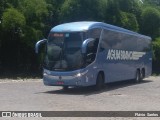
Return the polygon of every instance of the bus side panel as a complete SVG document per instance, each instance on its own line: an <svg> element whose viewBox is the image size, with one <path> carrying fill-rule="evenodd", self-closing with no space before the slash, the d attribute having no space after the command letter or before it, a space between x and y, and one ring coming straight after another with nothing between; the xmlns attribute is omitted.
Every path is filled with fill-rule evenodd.
<svg viewBox="0 0 160 120"><path fill-rule="evenodd" d="M99 50L101 55L98 57L104 60L100 60L103 65L104 66L102 66L105 72L106 77L106 81L109 82L121 81L122 80L132 79L135 77L136 67L138 66L137 63L138 62L126 60L122 60L118 58L116 59L112 59L115 55L116 49L119 53L120 50L127 51L134 49L137 44L136 40L132 41L134 38L130 36L126 35L123 33L113 31L104 29L103 32ZM111 57L108 58L108 54L112 54ZM114 54L113 52L114 50Z"/></svg>
<svg viewBox="0 0 160 120"><path fill-rule="evenodd" d="M102 69L103 69L105 73L105 77L107 82L112 82L126 80L133 79L136 77L136 73L137 69L140 69L145 68L146 76L147 76L151 75L152 63L150 59L152 59L151 54L149 53L151 50L149 46L150 46L151 40L144 38L120 32L104 29L103 32L100 43L99 51L97 59L100 61L99 64L102 64ZM125 58L124 56L125 54Z"/></svg>
<svg viewBox="0 0 160 120"><path fill-rule="evenodd" d="M104 71L105 75L105 79L106 83L114 82L119 81L131 79L135 78L136 67L138 66L138 64L136 65L136 62L130 61L131 62L126 61L114 60L107 60L107 57L108 51L105 50L105 51L99 53L97 57L97 62L98 60L101 67L99 68L103 70L101 71Z"/></svg>

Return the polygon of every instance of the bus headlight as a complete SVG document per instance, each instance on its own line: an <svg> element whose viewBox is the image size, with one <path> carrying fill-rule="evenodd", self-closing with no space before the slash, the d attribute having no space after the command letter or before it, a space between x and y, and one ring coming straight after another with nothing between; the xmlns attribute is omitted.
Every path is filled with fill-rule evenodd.
<svg viewBox="0 0 160 120"><path fill-rule="evenodd" d="M75 76L77 77L81 77L82 76L81 73L79 73Z"/></svg>
<svg viewBox="0 0 160 120"><path fill-rule="evenodd" d="M43 73L43 76L47 76L47 74L45 73Z"/></svg>
<svg viewBox="0 0 160 120"><path fill-rule="evenodd" d="M76 74L75 77L79 77L83 76L88 73L88 70L86 71L85 72Z"/></svg>

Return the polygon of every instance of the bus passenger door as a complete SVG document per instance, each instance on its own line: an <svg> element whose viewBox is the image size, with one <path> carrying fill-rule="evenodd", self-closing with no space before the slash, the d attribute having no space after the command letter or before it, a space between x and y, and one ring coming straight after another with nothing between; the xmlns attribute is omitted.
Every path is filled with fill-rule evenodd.
<svg viewBox="0 0 160 120"><path fill-rule="evenodd" d="M98 53L98 48L101 34L102 30L101 28L92 28L94 29L90 29L88 32L88 37L89 39L93 39L94 40L90 42L87 46L87 51L86 62L89 66L90 63L90 67L89 68L91 72L92 76L94 76L93 81L96 81L98 72L100 67L99 61L97 60L98 58L97 59Z"/></svg>

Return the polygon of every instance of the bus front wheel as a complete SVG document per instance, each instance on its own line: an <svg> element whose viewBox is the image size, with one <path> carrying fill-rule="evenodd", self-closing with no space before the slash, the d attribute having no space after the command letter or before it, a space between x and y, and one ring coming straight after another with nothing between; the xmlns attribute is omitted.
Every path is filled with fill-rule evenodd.
<svg viewBox="0 0 160 120"><path fill-rule="evenodd" d="M96 90L99 90L103 88L105 84L104 81L104 77L102 73L99 73L97 77L96 84Z"/></svg>

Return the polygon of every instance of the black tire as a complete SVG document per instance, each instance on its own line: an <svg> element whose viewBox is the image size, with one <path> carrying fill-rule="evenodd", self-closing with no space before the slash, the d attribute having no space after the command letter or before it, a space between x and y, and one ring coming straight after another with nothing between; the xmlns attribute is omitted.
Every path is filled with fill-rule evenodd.
<svg viewBox="0 0 160 120"><path fill-rule="evenodd" d="M95 85L96 89L97 90L102 90L100 89L104 88L105 84L104 81L104 77L101 73L99 74L98 74L96 82L96 87Z"/></svg>
<svg viewBox="0 0 160 120"><path fill-rule="evenodd" d="M146 70L142 69L141 74L141 79L142 81L145 77L145 71Z"/></svg>
<svg viewBox="0 0 160 120"><path fill-rule="evenodd" d="M69 86L63 86L63 90L68 90L69 88Z"/></svg>
<svg viewBox="0 0 160 120"><path fill-rule="evenodd" d="M141 75L140 70L137 70L136 72L136 76L135 81L136 83L140 83L141 81Z"/></svg>

